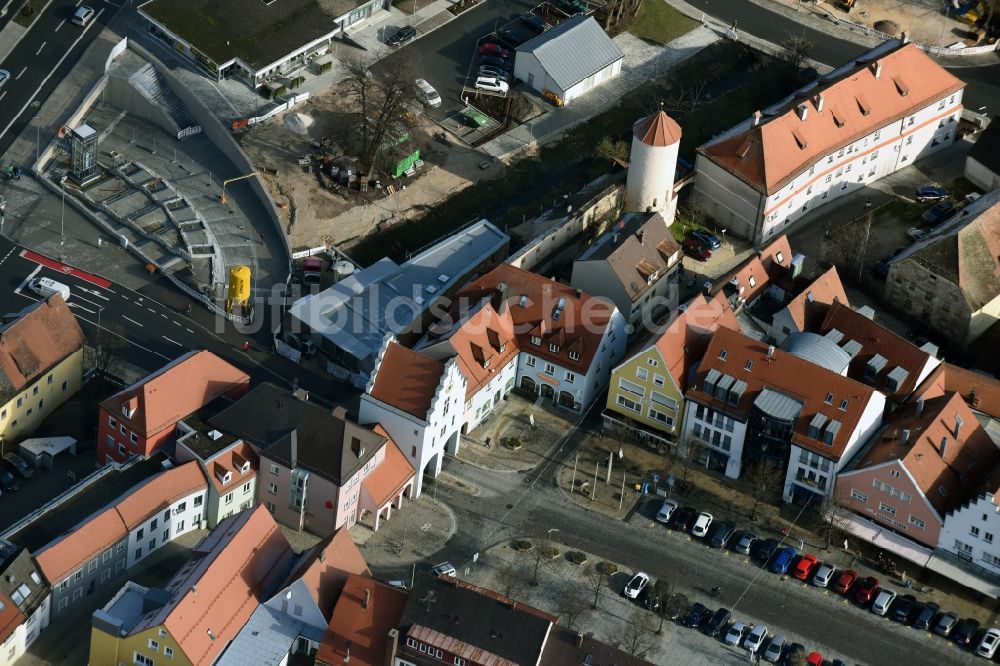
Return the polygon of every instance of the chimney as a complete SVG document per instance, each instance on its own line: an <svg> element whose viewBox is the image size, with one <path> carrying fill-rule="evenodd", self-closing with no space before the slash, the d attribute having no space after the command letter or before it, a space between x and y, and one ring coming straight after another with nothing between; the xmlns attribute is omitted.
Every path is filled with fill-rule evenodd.
<svg viewBox="0 0 1000 666"><path fill-rule="evenodd" d="M946 455L947 451L947 437L942 437L940 443L940 450L939 450L941 458L944 459Z"/></svg>
<svg viewBox="0 0 1000 666"><path fill-rule="evenodd" d="M297 429L293 429L290 434L290 465L291 469L295 469L297 466Z"/></svg>
<svg viewBox="0 0 1000 666"><path fill-rule="evenodd" d="M371 593L371 589L366 589L364 592L364 597L362 603L362 608L367 609L369 605Z"/></svg>
<svg viewBox="0 0 1000 666"><path fill-rule="evenodd" d="M584 638L584 634L579 632L578 632L576 636L575 644L577 649L583 648L582 647L582 646Z"/></svg>
<svg viewBox="0 0 1000 666"><path fill-rule="evenodd" d="M957 442L960 435L961 426L963 425L964 421L960 415L956 413L955 417L955 421L954 436Z"/></svg>
<svg viewBox="0 0 1000 666"><path fill-rule="evenodd" d="M882 65L880 61L875 61L872 66L872 70L873 74L876 79L880 79L882 71Z"/></svg>
<svg viewBox="0 0 1000 666"><path fill-rule="evenodd" d="M769 345L767 351L767 356L768 358L772 358L774 357L775 347L774 345Z"/></svg>
<svg viewBox="0 0 1000 666"><path fill-rule="evenodd" d="M350 662L350 657L351 641L349 640L345 642L345 655L342 662L346 664Z"/></svg>
<svg viewBox="0 0 1000 666"><path fill-rule="evenodd" d="M760 125L762 117L762 112L758 110L753 113L752 120L752 127L756 127Z"/></svg>
<svg viewBox="0 0 1000 666"><path fill-rule="evenodd" d="M916 416L918 417L922 416L924 405L924 398L918 398L916 405L917 405L916 410Z"/></svg>
<svg viewBox="0 0 1000 666"><path fill-rule="evenodd" d="M637 239L641 245L643 243L643 239L644 231L640 228L635 234Z"/></svg>
<svg viewBox="0 0 1000 666"><path fill-rule="evenodd" d="M804 104L800 104L797 108L797 114L801 121L806 121L808 114L808 107Z"/></svg>
<svg viewBox="0 0 1000 666"><path fill-rule="evenodd" d="M385 642L385 650L383 666L394 666L395 659L398 647L399 631L395 628L391 628L387 634L387 639Z"/></svg>
<svg viewBox="0 0 1000 666"><path fill-rule="evenodd" d="M345 407L339 405L333 408L331 413L334 418L345 421L347 420L347 411Z"/></svg>
<svg viewBox="0 0 1000 666"><path fill-rule="evenodd" d="M817 113L822 113L824 106L824 97L822 93L820 93L815 96L814 102L816 109Z"/></svg>
<svg viewBox="0 0 1000 666"><path fill-rule="evenodd" d="M977 388L974 387L970 393L969 400L971 405L975 410L979 405L979 400L977 392Z"/></svg>
<svg viewBox="0 0 1000 666"><path fill-rule="evenodd" d="M909 428L904 428L902 431L902 442L903 444L907 444L909 440L911 432Z"/></svg>
<svg viewBox="0 0 1000 666"><path fill-rule="evenodd" d="M506 283L500 282L495 286L491 299L491 304L493 308L497 313L502 315L506 311L507 295L508 289Z"/></svg>

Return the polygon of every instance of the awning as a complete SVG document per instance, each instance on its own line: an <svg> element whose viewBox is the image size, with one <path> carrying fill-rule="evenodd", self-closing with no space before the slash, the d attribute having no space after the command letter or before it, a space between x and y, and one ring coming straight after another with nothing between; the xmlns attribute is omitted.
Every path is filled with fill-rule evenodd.
<svg viewBox="0 0 1000 666"><path fill-rule="evenodd" d="M934 551L879 524L853 513L840 512L834 515L833 522L837 527L878 547L917 564L922 567L926 566Z"/></svg>
<svg viewBox="0 0 1000 666"><path fill-rule="evenodd" d="M952 553L940 550L936 550L926 564L927 568L977 592L984 594L994 599L1000 598L1000 577L985 569L962 559Z"/></svg>

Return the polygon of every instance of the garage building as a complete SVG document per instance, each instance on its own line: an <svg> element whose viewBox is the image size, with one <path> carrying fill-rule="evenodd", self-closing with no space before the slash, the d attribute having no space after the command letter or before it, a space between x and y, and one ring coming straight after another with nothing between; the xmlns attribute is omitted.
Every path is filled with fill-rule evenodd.
<svg viewBox="0 0 1000 666"><path fill-rule="evenodd" d="M516 53L514 75L540 93L550 92L557 96L566 104L597 86L620 74L623 60L623 53L592 16L577 15L518 47Z"/></svg>

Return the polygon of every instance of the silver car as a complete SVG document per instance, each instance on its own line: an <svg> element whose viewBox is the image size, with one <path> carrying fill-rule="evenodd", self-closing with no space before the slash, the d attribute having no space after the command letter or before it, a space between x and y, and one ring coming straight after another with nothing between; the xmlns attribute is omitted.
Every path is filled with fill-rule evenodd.
<svg viewBox="0 0 1000 666"><path fill-rule="evenodd" d="M657 521L665 524L668 523L671 517L678 506L677 502L668 498L662 504L656 516Z"/></svg>
<svg viewBox="0 0 1000 666"><path fill-rule="evenodd" d="M733 547L734 551L741 554L749 555L754 545L758 538L756 534L748 531L741 532L738 539Z"/></svg>
<svg viewBox="0 0 1000 666"><path fill-rule="evenodd" d="M753 626L743 642L743 647L754 653L756 653L761 647L768 634L767 626L760 624Z"/></svg>
<svg viewBox="0 0 1000 666"><path fill-rule="evenodd" d="M828 564L824 563L818 567L812 579L812 585L819 587L826 588L835 573L835 568Z"/></svg>
<svg viewBox="0 0 1000 666"><path fill-rule="evenodd" d="M784 650L786 644L786 640L783 636L775 635L771 639L767 647L762 656L764 660L773 663L777 663L781 660Z"/></svg>
<svg viewBox="0 0 1000 666"><path fill-rule="evenodd" d="M724 642L729 645L738 646L741 642L747 630L747 626L743 623L738 622L731 625L724 637Z"/></svg>

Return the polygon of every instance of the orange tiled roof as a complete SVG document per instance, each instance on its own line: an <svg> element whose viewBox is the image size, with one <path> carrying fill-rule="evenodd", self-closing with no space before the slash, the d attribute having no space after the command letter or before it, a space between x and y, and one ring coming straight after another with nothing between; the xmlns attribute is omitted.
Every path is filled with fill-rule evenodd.
<svg viewBox="0 0 1000 666"><path fill-rule="evenodd" d="M348 643L350 646L350 663L362 666L380 666L384 663L387 634L400 621L407 599L406 592L370 578L352 575L348 580L334 608L329 625L316 656L317 663L332 666L340 666L346 662ZM367 593L367 607L364 606Z"/></svg>
<svg viewBox="0 0 1000 666"><path fill-rule="evenodd" d="M796 95L773 117L765 117L759 125L698 147L698 152L735 175L758 191L770 195L784 187L790 180L826 155L963 88L965 84L936 63L914 44L905 44L868 62L855 61L853 68L833 81L810 88L808 93ZM802 103L806 108L806 119L801 121L797 108ZM875 78L876 65L880 66L880 76ZM821 112L818 95L823 97Z"/></svg>
<svg viewBox="0 0 1000 666"><path fill-rule="evenodd" d="M340 594L349 576L371 577L371 573L363 556L346 528L341 528L301 554L299 560L283 583L277 587L281 590L300 579L326 619L329 620L335 601Z"/></svg>
<svg viewBox="0 0 1000 666"><path fill-rule="evenodd" d="M491 303L486 303L458 327L448 340L455 353L455 357L459 368L467 380L466 400L471 399L479 390L493 379L496 373L518 354L519 348L509 307L505 308L502 315L498 314Z"/></svg>
<svg viewBox="0 0 1000 666"><path fill-rule="evenodd" d="M792 318L799 330L805 331L815 326L817 318L821 320L827 309L825 306L836 303L849 306L849 301L838 274L835 265L820 276L810 285L791 300L786 306Z"/></svg>
<svg viewBox="0 0 1000 666"><path fill-rule="evenodd" d="M35 561L49 582L54 585L87 562L128 535L128 530L117 510L112 506L97 514L60 539L39 552L35 553Z"/></svg>
<svg viewBox="0 0 1000 666"><path fill-rule="evenodd" d="M0 330L0 401L5 403L73 353L81 349L85 341L83 333L75 317L61 297L57 294L30 307L26 313Z"/></svg>
<svg viewBox="0 0 1000 666"><path fill-rule="evenodd" d="M129 425L135 431L145 436L157 433L196 411L218 397L224 395L240 396L249 389L249 376L209 351L202 350L190 352L133 385L102 402L100 406L115 418ZM125 418L122 411L122 405L128 405L133 411L131 417Z"/></svg>
<svg viewBox="0 0 1000 666"><path fill-rule="evenodd" d="M709 343L688 396L721 412L746 420L758 395L765 388L780 392L801 402L803 406L794 426L792 440L794 444L834 460L839 460L865 408L875 393L874 389L776 348L771 356L767 355L770 346L720 326ZM747 383L747 387L736 406L703 392L705 376L713 369ZM809 437L809 425L816 414L822 414L830 421L837 421L842 425L834 436L832 446ZM825 400L828 393L832 393L831 403L827 404ZM840 410L842 400L848 401L845 408ZM751 370L745 369L752 362Z"/></svg>
<svg viewBox="0 0 1000 666"><path fill-rule="evenodd" d="M371 393L372 397L422 419L426 418L444 370L444 364L425 355L411 350L393 341L389 343L378 367Z"/></svg>
<svg viewBox="0 0 1000 666"><path fill-rule="evenodd" d="M712 334L721 326L734 331L740 331L740 325L728 303L722 294L718 294L710 300L699 294L688 303L685 308L654 343L664 360L679 389L683 391L687 389L687 377L691 368L702 356Z"/></svg>
<svg viewBox="0 0 1000 666"><path fill-rule="evenodd" d="M199 464L193 460L180 466L172 468L153 477L144 484L123 496L115 506L127 530L133 529L153 514L160 511L171 503L208 485Z"/></svg>
<svg viewBox="0 0 1000 666"><path fill-rule="evenodd" d="M763 292L771 281L784 276L790 267L793 256L787 236L781 235L733 270L716 280L711 289L712 294L718 293L731 283L736 282L742 291L738 296L745 301L750 301Z"/></svg>
<svg viewBox="0 0 1000 666"><path fill-rule="evenodd" d="M223 496L236 486L244 484L256 477L259 466L259 458L252 448L244 440L206 461L206 467L212 483L218 493ZM231 473L231 481L227 484L222 483L222 478L227 471ZM245 473L240 473L240 467L244 462L249 463L249 471Z"/></svg>
<svg viewBox="0 0 1000 666"><path fill-rule="evenodd" d="M679 124L662 111L640 119L633 124L633 135L643 143L655 147L663 147L679 142L681 138L682 132Z"/></svg>
<svg viewBox="0 0 1000 666"><path fill-rule="evenodd" d="M396 495L415 474L413 467L395 443L390 439L386 444L386 452L383 460L362 482L363 487L371 497L375 505L380 507Z"/></svg>

